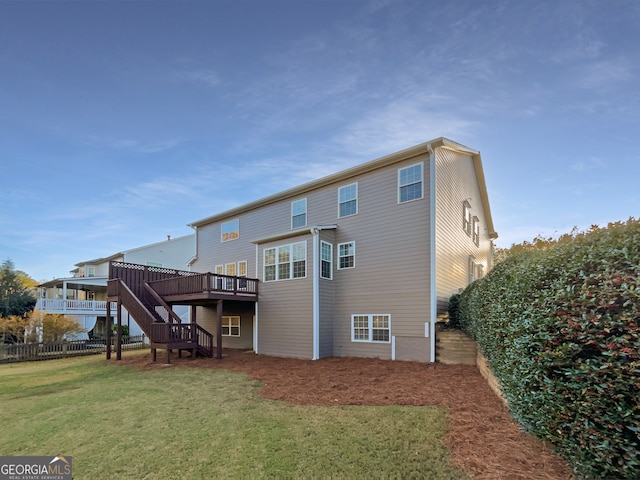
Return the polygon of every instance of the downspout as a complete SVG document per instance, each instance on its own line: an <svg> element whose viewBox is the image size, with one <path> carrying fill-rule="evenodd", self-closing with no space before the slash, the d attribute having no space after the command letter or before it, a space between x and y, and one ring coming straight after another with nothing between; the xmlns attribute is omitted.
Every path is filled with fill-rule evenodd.
<svg viewBox="0 0 640 480"><path fill-rule="evenodd" d="M254 301L254 310L253 333L253 349L255 354L258 354L258 301ZM259 266L259 246L260 245L256 244L255 263L255 279L259 278L258 274Z"/></svg>
<svg viewBox="0 0 640 480"><path fill-rule="evenodd" d="M428 336L430 340L430 362L435 364L436 356L435 326L437 313L437 283L436 270L437 266L436 255L436 164L436 159L435 152L429 144L428 149L430 153L429 159L430 189L430 218L429 239L430 277L430 316L429 329L425 324L425 336Z"/></svg>
<svg viewBox="0 0 640 480"><path fill-rule="evenodd" d="M319 228L311 228L312 240L312 247L313 271L312 275L313 285L312 303L313 321L313 347L312 360L316 360L319 359L319 289L319 270L318 266L319 256Z"/></svg>

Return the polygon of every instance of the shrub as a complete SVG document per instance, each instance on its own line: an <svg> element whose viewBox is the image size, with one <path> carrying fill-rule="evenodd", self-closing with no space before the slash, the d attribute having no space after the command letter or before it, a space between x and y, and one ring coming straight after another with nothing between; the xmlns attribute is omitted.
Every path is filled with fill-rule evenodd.
<svg viewBox="0 0 640 480"><path fill-rule="evenodd" d="M455 294L450 297L448 307L448 319L447 326L456 329L460 329L461 324L460 323L460 294Z"/></svg>
<svg viewBox="0 0 640 480"><path fill-rule="evenodd" d="M575 233L573 238L537 249L525 249L507 257L484 278L472 284L460 296L459 314L462 327L474 336L500 382L512 414L526 430L553 444L559 453L573 465L575 473L585 478L640 478L640 291L638 286L640 271L640 221L631 219L624 223L610 224L607 229L593 228L588 233Z"/></svg>

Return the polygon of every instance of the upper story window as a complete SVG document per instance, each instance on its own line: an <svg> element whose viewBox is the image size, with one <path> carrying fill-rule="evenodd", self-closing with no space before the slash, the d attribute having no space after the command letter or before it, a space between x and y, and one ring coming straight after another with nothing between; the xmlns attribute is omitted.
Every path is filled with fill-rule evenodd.
<svg viewBox="0 0 640 480"><path fill-rule="evenodd" d="M96 274L96 270L95 266L88 266L87 269L87 276L90 277L94 277Z"/></svg>
<svg viewBox="0 0 640 480"><path fill-rule="evenodd" d="M358 213L357 196L358 192L357 183L353 183L339 188L338 192L339 200L339 218L357 214Z"/></svg>
<svg viewBox="0 0 640 480"><path fill-rule="evenodd" d="M355 242L350 242L342 243L338 245L338 269L344 269L351 268L355 267Z"/></svg>
<svg viewBox="0 0 640 480"><path fill-rule="evenodd" d="M294 229L306 226L307 222L307 200L308 199L305 198L292 202L291 203L291 221L292 229Z"/></svg>
<svg viewBox="0 0 640 480"><path fill-rule="evenodd" d="M423 198L423 163L419 163L408 167L402 168L398 170L398 199L399 203L406 202Z"/></svg>
<svg viewBox="0 0 640 480"><path fill-rule="evenodd" d="M299 242L297 243L264 249L264 282L270 281L283 280L297 278L304 278L306 275L306 242Z"/></svg>
<svg viewBox="0 0 640 480"><path fill-rule="evenodd" d="M463 203L463 229L468 236L471 236L472 232L472 224L471 205L466 199Z"/></svg>
<svg viewBox="0 0 640 480"><path fill-rule="evenodd" d="M221 226L221 241L225 242L237 239L239 238L239 219L235 219L224 223Z"/></svg>
<svg viewBox="0 0 640 480"><path fill-rule="evenodd" d="M472 220L473 232L473 241L476 246L479 246L480 236L480 225L479 218L475 215Z"/></svg>
<svg viewBox="0 0 640 480"><path fill-rule="evenodd" d="M333 262L333 245L329 243L322 241L321 244L321 267L320 274L321 278L332 280Z"/></svg>

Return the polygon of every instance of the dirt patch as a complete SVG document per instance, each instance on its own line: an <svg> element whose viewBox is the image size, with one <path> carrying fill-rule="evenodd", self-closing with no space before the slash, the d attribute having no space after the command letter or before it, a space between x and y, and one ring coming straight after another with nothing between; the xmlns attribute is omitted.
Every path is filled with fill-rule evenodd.
<svg viewBox="0 0 640 480"><path fill-rule="evenodd" d="M180 360L175 353L171 360L173 367L220 368L248 373L252 378L262 383L261 394L267 398L302 405L432 405L446 407L449 411L450 431L446 439L454 463L475 479L573 479L571 470L562 459L554 455L536 438L521 431L501 401L491 390L475 366L438 364L428 365L418 363L356 358L330 358L314 361L256 355L251 352L224 349L224 359L191 359L187 353ZM120 363L146 369L165 368L163 351L155 364L149 355L126 356Z"/></svg>

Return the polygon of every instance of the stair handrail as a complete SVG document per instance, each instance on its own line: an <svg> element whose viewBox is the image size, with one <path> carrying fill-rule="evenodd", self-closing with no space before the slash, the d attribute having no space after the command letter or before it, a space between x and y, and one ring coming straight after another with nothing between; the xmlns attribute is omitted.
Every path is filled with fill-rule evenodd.
<svg viewBox="0 0 640 480"><path fill-rule="evenodd" d="M197 347L201 352L209 357L213 357L213 335L205 329L196 323L196 333L195 331ZM205 340L203 343L200 338L204 338Z"/></svg>
<svg viewBox="0 0 640 480"><path fill-rule="evenodd" d="M126 284L118 278L109 280L109 283L113 285L117 285L118 295L122 303L125 307L133 316L136 321L143 330L146 329L150 331L145 332L150 338L153 341L151 337L149 324L155 323L155 317ZM146 316L148 318L139 318L138 313L142 316Z"/></svg>
<svg viewBox="0 0 640 480"><path fill-rule="evenodd" d="M169 323L174 323L181 324L182 322L180 318L158 293L150 286L148 282L144 282L143 285L147 292L151 294L155 301L167 311L169 317L172 321Z"/></svg>

